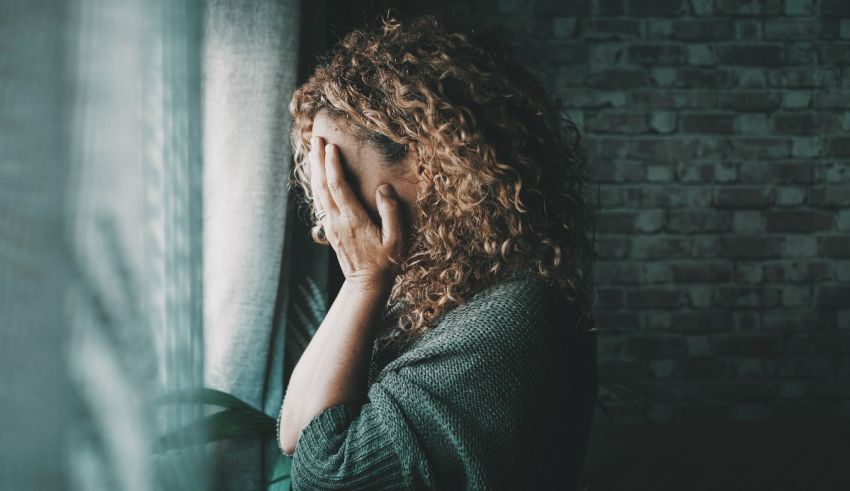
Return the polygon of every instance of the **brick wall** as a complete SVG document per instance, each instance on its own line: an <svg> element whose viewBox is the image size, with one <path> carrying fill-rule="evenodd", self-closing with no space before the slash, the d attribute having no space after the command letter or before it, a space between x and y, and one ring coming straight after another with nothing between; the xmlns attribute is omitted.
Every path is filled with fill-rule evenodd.
<svg viewBox="0 0 850 491"><path fill-rule="evenodd" d="M760 419L836 415L850 417L850 0L631 0L555 1L497 1L488 13L532 37L551 86L583 128L603 207L597 232L600 257L596 270L596 315L601 326L600 353L604 377L632 377L651 402L650 418L658 421L707 419ZM607 397L615 418L640 419L642 413Z"/></svg>

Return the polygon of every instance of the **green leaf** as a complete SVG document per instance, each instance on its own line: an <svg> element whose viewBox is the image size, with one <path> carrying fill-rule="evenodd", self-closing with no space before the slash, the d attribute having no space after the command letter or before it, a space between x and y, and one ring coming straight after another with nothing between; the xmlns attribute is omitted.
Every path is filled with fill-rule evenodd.
<svg viewBox="0 0 850 491"><path fill-rule="evenodd" d="M204 417L194 422L166 434L157 439L154 450L157 453L182 447L226 439L275 436L276 422L272 417L254 410L234 409L228 409Z"/></svg>
<svg viewBox="0 0 850 491"><path fill-rule="evenodd" d="M302 294L303 299L306 301L312 315L313 321L311 326L312 333L319 327L328 310L328 306L324 295L316 283L311 277L307 276L306 281L307 285L300 285L299 288Z"/></svg>
<svg viewBox="0 0 850 491"><path fill-rule="evenodd" d="M328 305L323 291L310 276L306 276L304 283L298 285L291 302L286 323L286 359L289 364L287 368L291 370L294 363L300 358L313 336L317 331L328 311Z"/></svg>
<svg viewBox="0 0 850 491"><path fill-rule="evenodd" d="M281 453L277 459L273 473L275 477L268 482L268 491L289 491L291 484L290 478L291 470L292 458Z"/></svg>
<svg viewBox="0 0 850 491"><path fill-rule="evenodd" d="M250 411L261 412L261 411L244 401L230 394L216 389L201 387L181 389L160 396L155 402L159 404L172 403L194 403L214 405L235 409L241 409Z"/></svg>

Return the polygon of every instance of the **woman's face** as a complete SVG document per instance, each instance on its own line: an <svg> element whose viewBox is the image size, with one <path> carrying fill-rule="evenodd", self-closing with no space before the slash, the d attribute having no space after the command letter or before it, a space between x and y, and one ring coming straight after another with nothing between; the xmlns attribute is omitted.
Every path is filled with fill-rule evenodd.
<svg viewBox="0 0 850 491"><path fill-rule="evenodd" d="M337 123L324 108L318 112L314 119L312 127L312 135L321 139L321 144L334 144L340 152L342 166L345 172L347 181L361 203L379 227L381 223L376 202L376 190L382 184L386 183L392 185L400 202L405 226L406 234L416 218L414 211L419 183L419 177L416 172L417 156L415 151L410 150L401 162L391 168L388 167L380 152L369 143L359 141L344 125Z"/></svg>

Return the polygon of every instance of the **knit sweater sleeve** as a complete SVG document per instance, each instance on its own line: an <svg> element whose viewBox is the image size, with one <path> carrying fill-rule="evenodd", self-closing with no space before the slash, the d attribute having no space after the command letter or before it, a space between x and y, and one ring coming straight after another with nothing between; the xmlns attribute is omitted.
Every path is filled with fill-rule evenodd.
<svg viewBox="0 0 850 491"><path fill-rule="evenodd" d="M315 416L302 431L293 455L291 481L293 489L315 490L334 489L408 489L405 475L401 468L398 452L383 419L378 413L378 406L371 402L365 404L356 417L347 404L341 403L327 408Z"/></svg>
<svg viewBox="0 0 850 491"><path fill-rule="evenodd" d="M425 452L406 417L417 410L409 399L405 389L396 376L386 373L381 380L372 384L368 392L368 400L356 415L345 402L327 408L315 416L302 431L294 451L291 472L291 482L294 490L324 490L407 489L434 488Z"/></svg>
<svg viewBox="0 0 850 491"><path fill-rule="evenodd" d="M460 308L437 326L439 332L388 364L369 387L367 401L356 415L345 402L328 408L315 416L302 431L293 454L291 481L294 489L443 489L464 483L470 488L507 489L531 429L529 423L537 417L534 402L541 397L547 367L546 344L538 332L542 319L539 306L532 305L531 292L523 291L481 296L473 303Z"/></svg>

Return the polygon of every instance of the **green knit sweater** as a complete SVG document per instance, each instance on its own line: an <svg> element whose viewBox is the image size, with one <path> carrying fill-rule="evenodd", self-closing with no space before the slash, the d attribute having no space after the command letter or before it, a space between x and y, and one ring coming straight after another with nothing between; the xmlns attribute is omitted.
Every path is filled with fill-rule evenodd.
<svg viewBox="0 0 850 491"><path fill-rule="evenodd" d="M394 305L387 314L381 336L376 339L370 365L368 400L356 414L345 402L325 409L314 417L302 431L293 454L291 481L294 490L349 489L575 489L581 472L596 396L596 345L594 337L574 333L578 315L573 304L559 296L561 291L529 273L521 273L489 285L464 304L449 310L431 331L400 349L386 343L389 323L397 322L398 305Z"/></svg>

